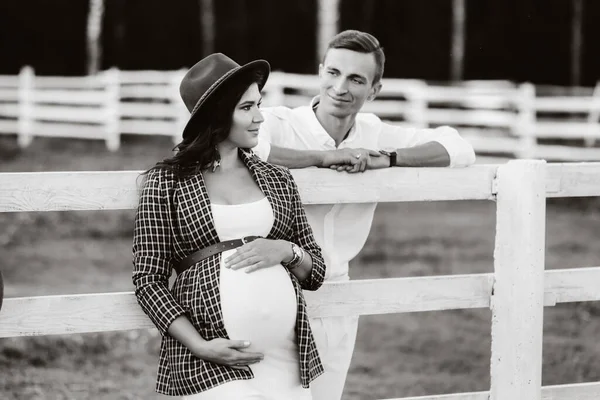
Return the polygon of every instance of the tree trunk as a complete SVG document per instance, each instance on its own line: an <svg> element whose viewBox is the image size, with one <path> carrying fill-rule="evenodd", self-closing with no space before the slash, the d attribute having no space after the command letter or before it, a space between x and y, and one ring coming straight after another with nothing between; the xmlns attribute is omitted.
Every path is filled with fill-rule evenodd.
<svg viewBox="0 0 600 400"><path fill-rule="evenodd" d="M339 8L340 4L340 0L318 0L318 11L317 28L318 32L317 37L317 60L321 60L327 49L327 44L339 31L339 20L340 13Z"/></svg>
<svg viewBox="0 0 600 400"><path fill-rule="evenodd" d="M104 11L104 0L90 0L87 23L87 30L86 34L87 38L87 68L86 68L88 75L96 74L100 70L102 59L102 52L100 40L102 28L102 22Z"/></svg>
<svg viewBox="0 0 600 400"><path fill-rule="evenodd" d="M451 71L450 76L452 81L459 81L463 79L464 69L465 36L465 27L466 17L465 0L453 0L452 5L452 16L453 20L452 25L451 61Z"/></svg>
<svg viewBox="0 0 600 400"><path fill-rule="evenodd" d="M571 77L570 82L571 86L577 86L581 85L581 63L583 43L582 24L583 26L583 0L573 0L572 3L573 8L571 29L572 27L571 61Z"/></svg>
<svg viewBox="0 0 600 400"><path fill-rule="evenodd" d="M205 57L215 51L215 36L216 28L215 23L216 19L214 5L214 0L199 0L200 17L200 21L202 32L202 52Z"/></svg>

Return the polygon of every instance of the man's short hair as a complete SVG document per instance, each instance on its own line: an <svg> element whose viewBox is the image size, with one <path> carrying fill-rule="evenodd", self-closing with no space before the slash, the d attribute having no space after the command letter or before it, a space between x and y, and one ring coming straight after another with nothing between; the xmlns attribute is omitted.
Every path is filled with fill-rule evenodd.
<svg viewBox="0 0 600 400"><path fill-rule="evenodd" d="M385 54L377 38L368 33L356 30L346 30L339 33L331 39L328 45L327 50L334 48L337 49L346 49L362 53L373 54L376 62L376 69L373 83L379 82L383 76L385 60ZM323 63L327 55L327 51L323 58Z"/></svg>

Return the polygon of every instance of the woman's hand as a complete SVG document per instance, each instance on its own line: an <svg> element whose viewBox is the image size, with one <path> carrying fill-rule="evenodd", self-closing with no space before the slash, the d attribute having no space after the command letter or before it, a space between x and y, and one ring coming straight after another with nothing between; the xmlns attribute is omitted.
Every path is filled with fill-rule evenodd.
<svg viewBox="0 0 600 400"><path fill-rule="evenodd" d="M260 238L245 244L236 249L236 252L224 260L226 268L230 268L234 270L245 268L245 272L248 273L263 268L271 267L279 264L283 261L287 261L293 259L293 253L289 242L282 240L273 240Z"/></svg>
<svg viewBox="0 0 600 400"><path fill-rule="evenodd" d="M241 340L230 340L222 338L219 338L208 341L204 341L200 347L193 352L198 358L218 364L240 369L245 369L248 365L260 362L264 358L264 354L253 352L247 352L243 350L250 346L250 342Z"/></svg>

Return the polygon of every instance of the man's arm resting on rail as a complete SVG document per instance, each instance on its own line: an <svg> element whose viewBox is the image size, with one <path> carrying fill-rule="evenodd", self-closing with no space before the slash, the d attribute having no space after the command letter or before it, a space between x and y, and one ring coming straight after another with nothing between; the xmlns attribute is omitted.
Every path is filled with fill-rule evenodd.
<svg viewBox="0 0 600 400"><path fill-rule="evenodd" d="M451 161L449 153L443 145L438 142L430 142L412 147L395 149L397 153L395 166L402 167L449 167ZM369 169L382 168L390 166L390 157L384 156L379 158L372 158L368 166Z"/></svg>
<svg viewBox="0 0 600 400"><path fill-rule="evenodd" d="M377 151L365 149L347 149L325 150L298 150L271 145L267 161L271 163L284 166L290 168L302 168L314 166L324 168L328 168L333 165L341 165L358 166L358 169L365 170L369 158L380 158L381 155ZM355 157L360 154L367 154L371 157Z"/></svg>

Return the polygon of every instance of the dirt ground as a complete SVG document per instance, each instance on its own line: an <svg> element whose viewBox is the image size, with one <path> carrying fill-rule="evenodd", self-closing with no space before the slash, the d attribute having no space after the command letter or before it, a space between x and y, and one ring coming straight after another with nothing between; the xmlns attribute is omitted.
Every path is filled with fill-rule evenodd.
<svg viewBox="0 0 600 400"><path fill-rule="evenodd" d="M482 309L369 316L361 317L356 348L344 395L345 400L375 399L484 390L489 390L490 310ZM131 236L133 211L105 212L65 212L0 214L0 267L4 274L6 297L51 294L131 291ZM10 400L63 399L168 399L153 392L160 338L154 330L115 333L0 339L0 398ZM351 267L352 279L492 272L495 214L494 202L456 202L380 204L368 242ZM91 141L36 139L29 149L17 149L14 138L0 138L0 171L105 170L143 169L168 154L172 144L165 138L125 138L121 151L108 153L102 142ZM600 305L596 303L574 303L545 308L543 383L547 385L600 380L600 349L596 344L600 331ZM582 207L556 202L548 205L546 265L550 269L600 265L599 212Z"/></svg>

